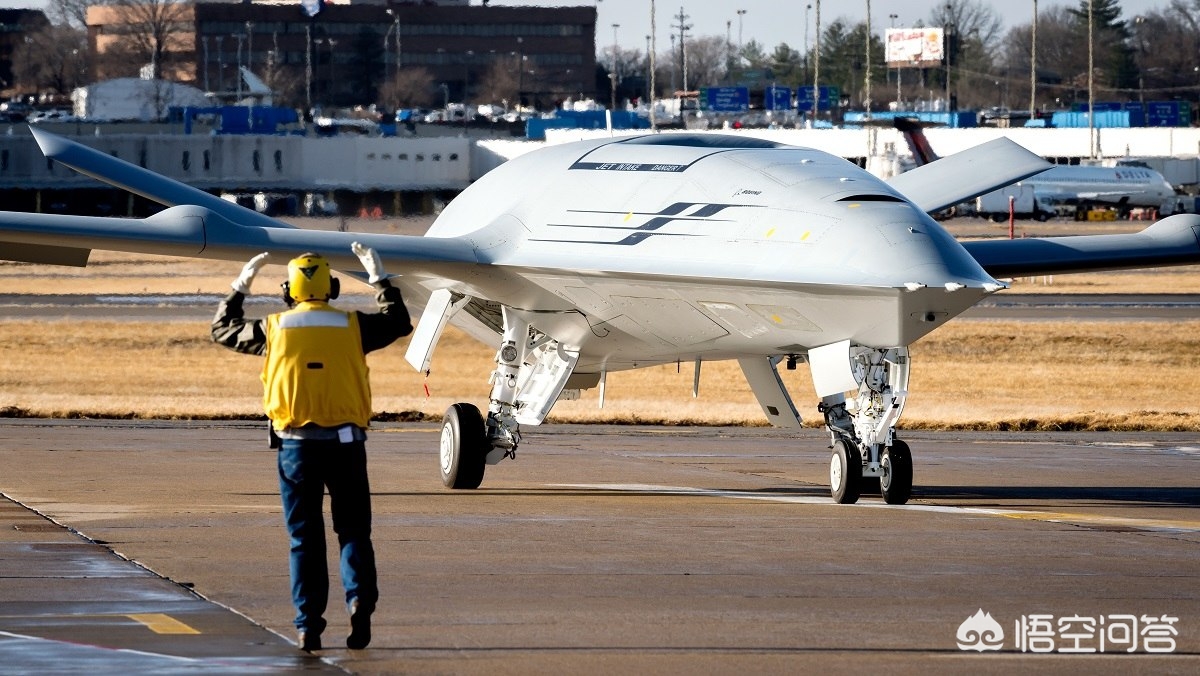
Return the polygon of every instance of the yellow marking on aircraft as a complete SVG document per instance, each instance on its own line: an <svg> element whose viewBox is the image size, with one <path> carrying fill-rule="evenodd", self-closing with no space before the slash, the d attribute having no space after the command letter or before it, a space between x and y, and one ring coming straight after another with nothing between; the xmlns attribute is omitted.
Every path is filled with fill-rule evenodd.
<svg viewBox="0 0 1200 676"><path fill-rule="evenodd" d="M623 221L627 222L631 219L633 215L631 211L625 215Z"/></svg>
<svg viewBox="0 0 1200 676"><path fill-rule="evenodd" d="M156 634L191 635L196 635L202 633L188 625L165 614L157 613L149 614L130 614L125 616L145 626Z"/></svg>
<svg viewBox="0 0 1200 676"><path fill-rule="evenodd" d="M812 231L805 231L801 237L800 236L800 241L806 241L809 236L810 236L811 232Z"/></svg>
<svg viewBox="0 0 1200 676"><path fill-rule="evenodd" d="M776 228L772 228L767 231L765 236L768 238L772 237L776 231Z"/></svg>
<svg viewBox="0 0 1200 676"><path fill-rule="evenodd" d="M853 203L848 205L848 208L853 209L858 208L862 205L858 203Z"/></svg>

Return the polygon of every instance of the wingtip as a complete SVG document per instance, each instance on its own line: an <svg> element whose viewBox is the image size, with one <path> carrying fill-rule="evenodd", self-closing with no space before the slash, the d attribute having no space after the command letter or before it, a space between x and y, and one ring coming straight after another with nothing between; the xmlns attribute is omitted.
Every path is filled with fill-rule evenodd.
<svg viewBox="0 0 1200 676"><path fill-rule="evenodd" d="M30 124L30 130L40 149L46 157L54 157L69 147L70 141L63 137L51 133Z"/></svg>

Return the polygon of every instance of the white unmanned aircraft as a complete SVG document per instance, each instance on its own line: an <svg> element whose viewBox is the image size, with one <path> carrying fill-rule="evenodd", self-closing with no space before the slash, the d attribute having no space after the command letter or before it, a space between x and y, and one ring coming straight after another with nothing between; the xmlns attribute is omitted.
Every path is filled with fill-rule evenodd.
<svg viewBox="0 0 1200 676"><path fill-rule="evenodd" d="M894 429L908 395L909 345L1004 286L999 277L1200 263L1200 216L1173 215L1136 234L958 242L927 214L1044 170L1050 165L1007 139L993 141L883 181L838 157L813 150L737 136L668 134L586 141L547 147L516 158L486 174L450 203L424 237L300 230L69 140L34 129L43 153L68 167L171 207L145 220L0 212L0 258L84 266L90 248L243 261L264 250L284 259L309 251L321 253L343 271L359 269L349 243L356 239L378 250L390 269L406 271L399 282L410 305L424 308L406 355L413 367L425 371L447 321L498 347L486 417L472 404L455 404L446 413L440 444L442 482L452 488L480 486L486 465L515 455L522 425L539 425L565 391L598 386L609 372L667 363L736 359L770 422L796 428L802 422L776 370L779 363L808 362L833 450L830 465L831 492L838 503L856 502L867 477L877 477L887 503L905 503L912 492L912 458Z"/></svg>

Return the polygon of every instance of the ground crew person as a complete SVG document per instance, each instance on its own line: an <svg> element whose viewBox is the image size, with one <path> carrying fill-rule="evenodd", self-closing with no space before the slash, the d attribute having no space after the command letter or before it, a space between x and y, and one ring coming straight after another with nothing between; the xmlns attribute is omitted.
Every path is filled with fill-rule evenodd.
<svg viewBox="0 0 1200 676"><path fill-rule="evenodd" d="M378 313L344 312L328 304L338 295L339 281L331 276L329 262L318 254L304 254L288 262L288 281L283 284L284 299L291 309L259 320L245 320L242 304L254 278L270 254L262 253L249 261L232 285L233 291L220 305L212 324L213 341L236 351L265 357L262 373L264 407L270 420L271 447L278 448L278 470L285 522L290 536L290 575L299 647L306 651L320 650L329 588L322 507L324 492L328 487L331 515L340 546L340 572L352 629L345 643L351 649L364 649L370 641L370 619L378 599L376 568L371 538L371 508L364 441L372 409L365 353L385 347L413 330L399 289L391 285L378 253L356 242L351 247L369 275L369 281L377 290Z"/></svg>

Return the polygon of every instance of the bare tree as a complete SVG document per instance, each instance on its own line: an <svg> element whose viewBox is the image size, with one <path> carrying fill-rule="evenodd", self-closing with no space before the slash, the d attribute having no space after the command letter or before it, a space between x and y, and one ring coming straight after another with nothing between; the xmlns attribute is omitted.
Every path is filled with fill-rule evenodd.
<svg viewBox="0 0 1200 676"><path fill-rule="evenodd" d="M725 41L722 36L704 36L687 41L687 65L689 85L694 87L715 85L719 83L725 71L726 56L725 51Z"/></svg>
<svg viewBox="0 0 1200 676"><path fill-rule="evenodd" d="M950 0L944 5L940 5L930 14L930 25L945 27L947 43L945 52L949 61L949 69L942 71L941 76L951 78L951 95L959 98L960 107L985 107L996 104L1001 97L1000 86L1004 84L996 74L993 56L998 50L998 41L1002 35L1003 22L993 8L981 0Z"/></svg>
<svg viewBox="0 0 1200 676"><path fill-rule="evenodd" d="M385 84L381 89L381 97L385 104L393 109L398 108L425 107L433 102L435 95L433 84L434 78L430 71L422 67L403 67L395 74L392 81Z"/></svg>
<svg viewBox="0 0 1200 676"><path fill-rule="evenodd" d="M118 63L120 58L136 60L131 64L126 61L126 70L131 67L135 71L149 65L151 77L161 78L166 67L172 64L182 51L184 40L192 34L193 16L190 3L183 0L113 0L107 4L117 12L120 28L124 34L109 50L118 59L106 58L104 64L110 67Z"/></svg>
<svg viewBox="0 0 1200 676"><path fill-rule="evenodd" d="M47 7L47 13L54 24L67 24L75 28L85 29L87 9L89 5L96 4L87 0L48 0Z"/></svg>
<svg viewBox="0 0 1200 676"><path fill-rule="evenodd" d="M76 87L86 83L86 35L83 31L64 24L51 26L28 34L13 53L13 70L17 86L24 91L44 93L66 94Z"/></svg>
<svg viewBox="0 0 1200 676"><path fill-rule="evenodd" d="M506 105L516 105L518 101L520 63L518 54L500 56L493 60L483 75L478 88L477 97L481 102L502 103Z"/></svg>

